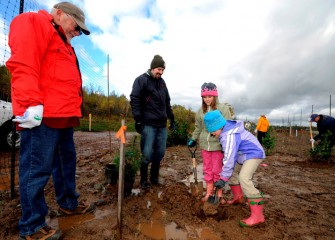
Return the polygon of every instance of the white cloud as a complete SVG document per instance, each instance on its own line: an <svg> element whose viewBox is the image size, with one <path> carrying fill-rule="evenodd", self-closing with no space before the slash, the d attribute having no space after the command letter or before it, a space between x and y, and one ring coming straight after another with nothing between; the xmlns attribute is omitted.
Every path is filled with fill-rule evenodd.
<svg viewBox="0 0 335 240"><path fill-rule="evenodd" d="M335 73L333 65L335 54L334 42L335 38L335 6L333 0L283 0L279 1L273 0L167 0L125 0L121 1L111 0L77 0L73 2L81 7L86 14L87 23L91 30L91 35L79 38L75 42L75 49L79 47L81 60L86 62L80 66L85 66L83 70L85 79L88 83L92 76L86 74L86 68L94 68L96 73L106 77L107 62L97 64L98 58L103 59L110 55L110 81L113 88L129 97L134 79L148 68L154 55L159 54L164 58L167 67L163 76L168 86L173 104L183 105L195 110L201 106L200 89L203 82L213 82L218 85L220 101L232 103L238 117L242 119L257 119L261 113L265 113L270 121L281 123L285 119L300 118L307 119L313 107L314 112L329 114L329 97L334 94L334 85ZM42 1L50 8L58 1ZM81 48L86 49L93 54L85 54Z"/></svg>

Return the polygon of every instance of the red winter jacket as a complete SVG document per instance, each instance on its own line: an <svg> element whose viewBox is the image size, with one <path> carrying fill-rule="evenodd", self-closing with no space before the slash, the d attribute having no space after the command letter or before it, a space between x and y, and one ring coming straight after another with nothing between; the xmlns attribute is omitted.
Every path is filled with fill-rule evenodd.
<svg viewBox="0 0 335 240"><path fill-rule="evenodd" d="M11 56L7 62L6 65L12 75L11 85L13 110L15 116L22 116L25 111L28 107L43 104L44 108L43 117L55 118L60 117L81 117L82 91L82 81L76 56L71 45L62 39L52 23L52 16L43 9L37 13L30 12L21 14L14 18L10 26L9 41L9 45L11 49ZM63 32L60 26L58 32Z"/></svg>

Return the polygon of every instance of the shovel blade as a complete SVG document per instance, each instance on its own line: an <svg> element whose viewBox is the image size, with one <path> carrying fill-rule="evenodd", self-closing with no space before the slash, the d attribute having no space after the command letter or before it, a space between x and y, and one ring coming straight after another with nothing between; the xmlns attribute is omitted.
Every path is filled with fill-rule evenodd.
<svg viewBox="0 0 335 240"><path fill-rule="evenodd" d="M217 204L219 201L219 197L217 195L218 187L217 189L216 187L215 192L213 195L209 196L208 200L207 201L208 203L213 204Z"/></svg>
<svg viewBox="0 0 335 240"><path fill-rule="evenodd" d="M202 188L202 183L198 182L199 183L191 183L191 190L192 196L197 197L201 195L202 195L203 187Z"/></svg>
<svg viewBox="0 0 335 240"><path fill-rule="evenodd" d="M203 191L203 183L201 182L196 182L194 183L190 183L191 190L192 196L196 197L202 195Z"/></svg>
<svg viewBox="0 0 335 240"><path fill-rule="evenodd" d="M218 197L215 195L214 197L213 195L209 197L207 201L209 202L207 203L213 204L217 204L219 201Z"/></svg>
<svg viewBox="0 0 335 240"><path fill-rule="evenodd" d="M197 186L196 187L195 183L190 183L191 190L192 196L196 196L195 197L199 195L199 192Z"/></svg>

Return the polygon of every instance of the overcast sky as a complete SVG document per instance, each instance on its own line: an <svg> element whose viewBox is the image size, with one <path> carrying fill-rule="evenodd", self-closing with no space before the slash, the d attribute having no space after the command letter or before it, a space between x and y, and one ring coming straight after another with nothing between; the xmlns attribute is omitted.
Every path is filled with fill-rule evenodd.
<svg viewBox="0 0 335 240"><path fill-rule="evenodd" d="M86 14L87 24L92 34L74 39L73 44L80 56L82 70L86 84L93 80L93 84L101 84L101 79L94 82L95 76L107 76L107 56L109 56L109 69L110 89L129 97L134 79L147 70L154 55L159 53L166 62L166 69L163 75L168 87L173 104L182 105L195 111L201 106L200 87L205 82L214 82L218 87L220 101L232 104L239 119L255 121L261 113L266 114L271 123L287 123L288 119L298 125L307 125L307 119L311 112L335 115L335 107L330 112L330 98L335 98L334 82L335 78L335 0L149 0L87 0L83 1L71 1L83 9ZM58 1L38 0L49 10ZM93 69L97 75L89 73Z"/></svg>

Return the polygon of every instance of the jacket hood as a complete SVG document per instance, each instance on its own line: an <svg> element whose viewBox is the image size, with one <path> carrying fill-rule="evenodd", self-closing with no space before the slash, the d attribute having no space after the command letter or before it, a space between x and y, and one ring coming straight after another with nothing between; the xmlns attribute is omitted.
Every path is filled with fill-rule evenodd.
<svg viewBox="0 0 335 240"><path fill-rule="evenodd" d="M242 133L240 132L244 131L244 126L243 121L239 120L227 120L226 124L223 129L223 132L227 132L232 130L232 128L235 133Z"/></svg>

